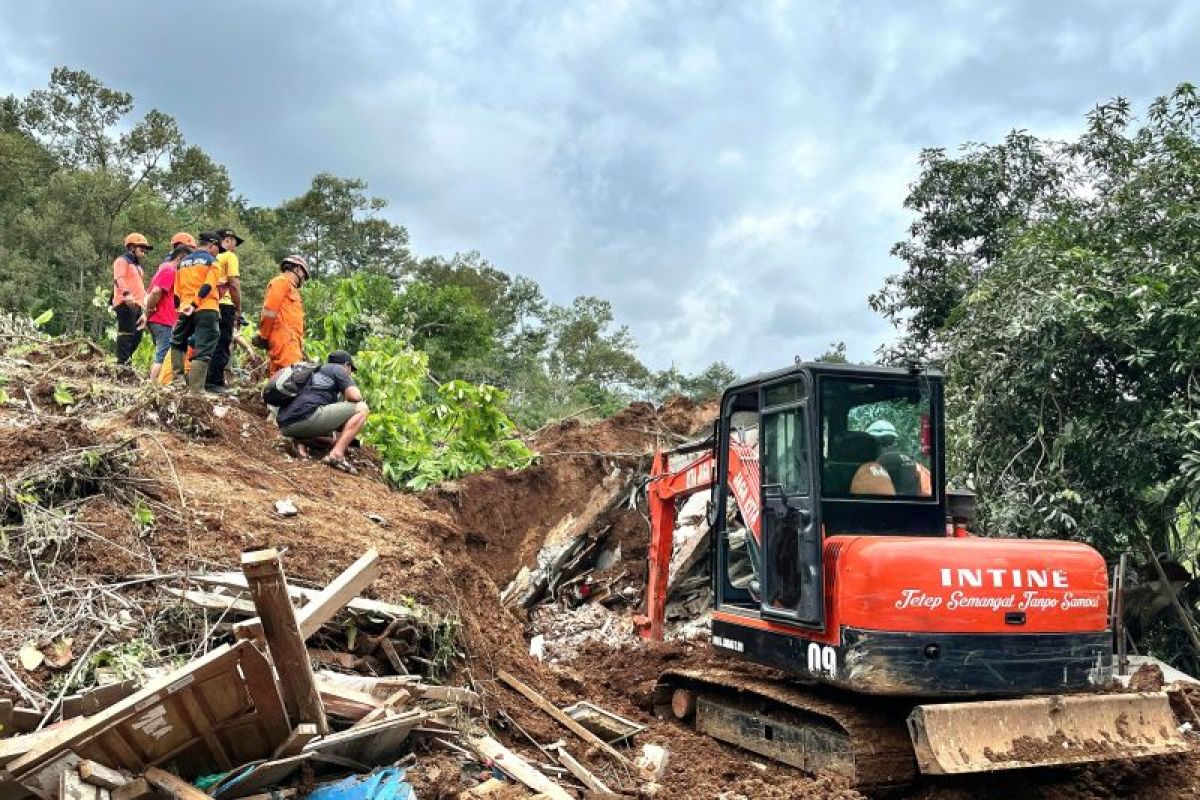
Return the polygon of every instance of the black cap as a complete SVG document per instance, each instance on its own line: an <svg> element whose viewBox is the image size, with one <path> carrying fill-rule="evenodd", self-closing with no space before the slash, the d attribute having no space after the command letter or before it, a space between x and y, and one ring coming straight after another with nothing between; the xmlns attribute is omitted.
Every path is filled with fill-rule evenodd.
<svg viewBox="0 0 1200 800"><path fill-rule="evenodd" d="M235 238L236 244L240 246L244 241L244 239L236 234L231 228L224 228L216 231L217 235L222 239L230 237Z"/></svg>
<svg viewBox="0 0 1200 800"><path fill-rule="evenodd" d="M334 364L342 364L348 366L352 371L354 368L351 355L347 351L341 350L335 350L330 353L327 358L327 363Z"/></svg>
<svg viewBox="0 0 1200 800"><path fill-rule="evenodd" d="M218 232L207 231L199 233L198 240L199 245L215 244L219 245L222 238Z"/></svg>

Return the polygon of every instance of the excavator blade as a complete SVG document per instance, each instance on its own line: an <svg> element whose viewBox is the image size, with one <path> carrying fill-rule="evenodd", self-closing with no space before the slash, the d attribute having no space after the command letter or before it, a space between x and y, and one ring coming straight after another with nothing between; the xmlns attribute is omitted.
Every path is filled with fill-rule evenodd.
<svg viewBox="0 0 1200 800"><path fill-rule="evenodd" d="M956 774L1156 756L1188 751L1165 692L1095 695L1067 695L923 705L914 708L907 720L920 772L927 774Z"/></svg>

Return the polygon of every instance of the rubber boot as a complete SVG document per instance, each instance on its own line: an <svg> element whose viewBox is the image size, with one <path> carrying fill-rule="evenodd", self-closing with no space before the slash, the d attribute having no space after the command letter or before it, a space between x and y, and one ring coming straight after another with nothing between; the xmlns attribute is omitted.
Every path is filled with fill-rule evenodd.
<svg viewBox="0 0 1200 800"><path fill-rule="evenodd" d="M209 362L207 361L193 359L187 379L188 392L192 394L201 394L205 392L205 384L209 367Z"/></svg>
<svg viewBox="0 0 1200 800"><path fill-rule="evenodd" d="M172 370L171 383L181 382L186 384L185 370L184 372L185 351L172 348L170 351L171 364Z"/></svg>

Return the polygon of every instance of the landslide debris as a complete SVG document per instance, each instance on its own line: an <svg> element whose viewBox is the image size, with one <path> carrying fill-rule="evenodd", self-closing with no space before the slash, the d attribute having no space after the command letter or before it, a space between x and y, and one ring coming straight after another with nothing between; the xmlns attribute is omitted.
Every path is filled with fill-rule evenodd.
<svg viewBox="0 0 1200 800"><path fill-rule="evenodd" d="M142 386L93 350L77 345L0 357L10 402L0 408L0 475L7 498L0 577L0 652L28 692L45 699L63 687L64 673L42 665L26 670L15 656L26 645L57 653L68 638L76 660L95 638L95 651L148 667L188 658L211 631L206 620L151 584L120 589L133 610L107 596L131 575L236 569L242 550L274 546L285 553L289 579L322 586L370 547L380 550L382 573L365 594L390 603L420 603L461 622L461 633L446 642L452 679L480 691L491 727L507 746L542 764L548 760L534 745L563 740L587 767L614 785L631 786L630 777L494 678L506 670L560 707L585 699L647 727L637 742L663 745L671 755L657 798L858 797L839 777L803 775L652 716L649 693L660 670L723 664L702 639L649 644L636 640L631 621L644 595L648 536L640 492L652 449L704 435L717 407L676 399L660 409L641 402L600 423L566 420L539 431L529 441L541 457L525 471L485 471L413 496L386 488L371 453L353 453L363 472L354 477L287 455L252 390L216 402ZM916 788L909 796L929 798L1022 796L1056 798L1196 796L1200 778L1194 757L1155 766L1119 764L939 782ZM460 755L434 748L420 751L410 773L424 797L453 797L487 775L466 768ZM548 548L577 546L556 553L579 574L554 586L550 580L533 604L501 603L501 593L525 570L532 578ZM26 512L10 501L24 480L49 475L36 502L58 520L59 539L40 552L30 546ZM553 665L529 655L531 636L554 637L563 632ZM287 497L298 510L293 516L277 515L274 504ZM55 386L70 392L73 403L54 402ZM602 635L569 640L589 624ZM13 687L1 686L0 695L25 702Z"/></svg>

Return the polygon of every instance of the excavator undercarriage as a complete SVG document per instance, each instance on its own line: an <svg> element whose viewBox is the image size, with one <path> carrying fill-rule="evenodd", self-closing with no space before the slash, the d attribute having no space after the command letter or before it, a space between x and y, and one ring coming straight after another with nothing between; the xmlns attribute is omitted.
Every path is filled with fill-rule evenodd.
<svg viewBox="0 0 1200 800"><path fill-rule="evenodd" d="M815 774L828 771L847 777L858 790L875 793L912 785L918 774L958 774L1169 755L1188 751L1165 692L1067 695L913 705L911 699L878 697L867 700L861 695L780 679L747 676L734 670L672 671L661 675L654 696L656 714L677 720L719 740Z"/></svg>

